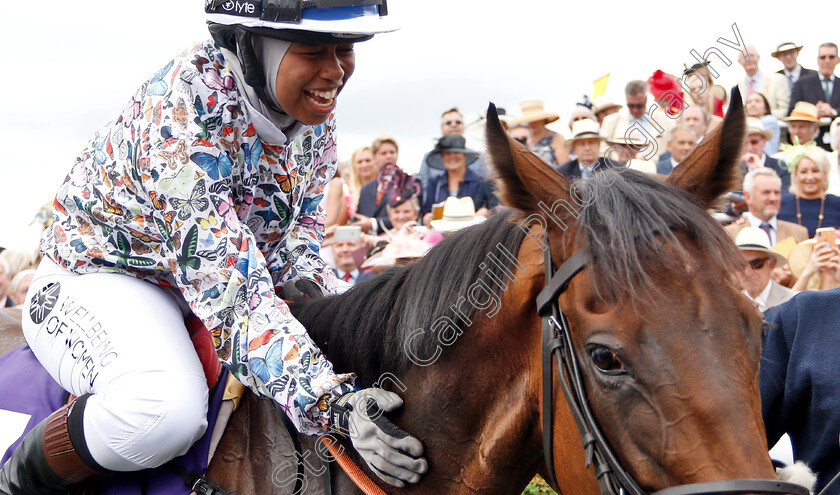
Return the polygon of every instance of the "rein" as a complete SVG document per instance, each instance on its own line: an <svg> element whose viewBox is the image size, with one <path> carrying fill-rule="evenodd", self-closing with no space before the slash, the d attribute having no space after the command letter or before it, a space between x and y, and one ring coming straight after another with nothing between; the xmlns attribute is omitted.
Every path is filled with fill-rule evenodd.
<svg viewBox="0 0 840 495"><path fill-rule="evenodd" d="M537 297L537 310L543 320L542 331L542 378L543 396L542 415L543 447L549 483L559 491L554 465L553 448L553 360L557 370L556 375L562 391L582 438L587 468L594 463L602 495L647 495L624 468L608 444L589 407L577 357L574 350L567 318L558 303L559 295L564 292L572 278L591 261L585 248L578 251L556 270L549 249L545 249L545 274L546 286ZM802 486L777 480L757 479L739 479L687 484L660 490L651 495L689 495L734 493L770 493L794 495L809 495L809 491ZM548 246L548 239L546 234L544 246Z"/></svg>

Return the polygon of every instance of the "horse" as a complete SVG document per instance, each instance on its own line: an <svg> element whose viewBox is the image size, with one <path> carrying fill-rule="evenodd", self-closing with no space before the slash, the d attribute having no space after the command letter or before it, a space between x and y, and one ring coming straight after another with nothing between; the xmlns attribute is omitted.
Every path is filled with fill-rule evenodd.
<svg viewBox="0 0 840 495"><path fill-rule="evenodd" d="M726 119L665 181L632 170L607 168L587 180L571 183L504 132L494 112L488 112L487 149L505 211L446 238L415 263L391 269L341 295L293 303L292 310L339 372L356 372L361 387L379 386L399 393L405 405L389 419L423 442L430 469L417 484L398 489L384 484L365 467L347 439L336 439L341 449L386 493L519 494L537 472L561 494L603 494L604 463L591 462L592 441L579 428L576 412L560 391L567 368L543 381L543 322L534 302L552 279L548 265L561 265L585 251L587 260L549 298L562 309L586 404L616 460L643 493L705 483L734 493L727 480L748 479L777 480L767 449L760 407L758 377L762 328L761 314L740 292L732 275L744 267L741 254L706 210L738 181L737 165L745 127L740 98L734 98ZM232 493L292 493L292 487L271 476L278 464L288 461L288 453L276 448L285 429L272 401L248 395L232 418L205 476ZM335 464L327 462L331 493L362 493ZM296 488L305 493L329 492L313 485ZM551 446L547 456L541 448L544 435ZM761 484L749 492L765 493Z"/></svg>

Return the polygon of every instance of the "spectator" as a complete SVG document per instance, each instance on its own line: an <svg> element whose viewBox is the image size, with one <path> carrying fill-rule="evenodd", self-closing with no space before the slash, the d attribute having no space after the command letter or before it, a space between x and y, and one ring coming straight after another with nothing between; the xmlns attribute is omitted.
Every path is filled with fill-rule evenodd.
<svg viewBox="0 0 840 495"><path fill-rule="evenodd" d="M763 230L753 227L744 227L737 235L735 243L742 252L748 264L742 275L742 283L743 293L758 305L759 312L782 303L793 297L797 293L773 280L771 275L777 264L781 266L787 262L785 257L771 249L769 238Z"/></svg>
<svg viewBox="0 0 840 495"><path fill-rule="evenodd" d="M794 85L801 78L812 74L816 74L816 71L802 67L797 60L799 53L803 45L797 45L792 42L786 42L777 46L776 51L772 52L771 56L778 59L783 65L783 69L776 72L785 76L788 81L789 87L792 93ZM796 103L791 99L791 104Z"/></svg>
<svg viewBox="0 0 840 495"><path fill-rule="evenodd" d="M708 131L711 120L710 116L703 107L695 105L686 108L682 113L677 120L677 124L680 124L688 126L694 129L698 139L697 143L700 144Z"/></svg>
<svg viewBox="0 0 840 495"><path fill-rule="evenodd" d="M798 291L815 290L828 290L840 287L840 250L837 246L836 232L831 232L833 242L829 243L817 238L808 239L796 245L789 254L789 260L790 270L797 279L793 289Z"/></svg>
<svg viewBox="0 0 840 495"><path fill-rule="evenodd" d="M15 302L11 296L10 298L12 277L11 276L8 262L2 257L0 257L0 307L15 307Z"/></svg>
<svg viewBox="0 0 840 495"><path fill-rule="evenodd" d="M441 155L433 150L424 154L418 174L421 182L421 190L426 192L432 179L443 174L445 170L444 164L441 160ZM441 116L441 135L456 135L463 136L465 131L464 119L458 108L454 107L445 111ZM467 157L467 167L473 172L481 177L485 177L487 173L485 167L484 161L479 152L472 150L468 150Z"/></svg>
<svg viewBox="0 0 840 495"><path fill-rule="evenodd" d="M753 117L747 117L746 143L741 164L745 174L747 171L765 167L773 169L781 179L782 183L782 191L789 191L790 183L790 174L785 164L777 159L769 156L765 152L766 146L768 139L773 136L772 131L765 129L762 124L761 120Z"/></svg>
<svg viewBox="0 0 840 495"><path fill-rule="evenodd" d="M596 117L592 110L585 106L577 104L570 114L570 118L568 123L570 131L571 131L575 122L585 119L589 119L594 121L598 121Z"/></svg>
<svg viewBox="0 0 840 495"><path fill-rule="evenodd" d="M355 259L354 254L359 248L359 243L353 241L341 240L336 240L332 246L333 256L336 267L334 271L337 277L341 280L347 282L350 286L355 285L360 274Z"/></svg>
<svg viewBox="0 0 840 495"><path fill-rule="evenodd" d="M684 71L684 81L686 75L688 85L691 92L690 96L697 104L701 105L709 116L712 123L717 123L719 119L723 117L724 111L727 101L727 92L721 85L714 84L714 80L709 67L709 62L697 63Z"/></svg>
<svg viewBox="0 0 840 495"><path fill-rule="evenodd" d="M745 70L746 76L738 85L741 95L745 99L755 92L760 92L765 95L770 105L771 113L779 119L783 118L787 113L791 92L785 77L775 73L764 73L759 70L758 63L760 58L757 49L750 44L746 49L749 59L745 59L743 52L739 55L739 62Z"/></svg>
<svg viewBox="0 0 840 495"><path fill-rule="evenodd" d="M510 136L514 139L518 141L525 146L530 148L532 144L534 134L530 127L526 124L517 124L511 126L508 132Z"/></svg>
<svg viewBox="0 0 840 495"><path fill-rule="evenodd" d="M420 193L420 182L416 176L410 176L397 165L399 153L396 141L391 136L383 136L373 141L371 148L373 152L374 160L379 169L376 178L363 186L360 196L359 204L357 208L356 220L352 223L361 227L363 232L370 233L377 233L392 228L386 209L389 200L395 195L400 194L408 187L416 188Z"/></svg>
<svg viewBox="0 0 840 495"><path fill-rule="evenodd" d="M373 157L373 152L370 147L366 146L355 150L351 156L351 165L346 181L352 195L354 209L358 204L362 186L375 179L378 172L379 168Z"/></svg>
<svg viewBox="0 0 840 495"><path fill-rule="evenodd" d="M599 132L598 124L593 120L586 119L576 122L573 127L572 136L568 141L576 158L557 167L557 171L568 178L581 178L586 179L599 170L610 167L622 165L618 163L599 156L601 143L606 140Z"/></svg>
<svg viewBox="0 0 840 495"><path fill-rule="evenodd" d="M763 167L749 171L743 179L743 194L748 209L742 216L743 222L736 222L725 227L726 231L734 241L742 229L748 226L758 228L766 232L772 246L791 236L796 242L801 242L809 237L807 229L794 223L778 219L777 215L779 211L781 199L781 180L774 169Z"/></svg>
<svg viewBox="0 0 840 495"><path fill-rule="evenodd" d="M817 106L807 102L801 101L796 103L790 115L783 120L788 123L791 144L799 144L803 145L812 141L816 142L817 137L819 130L819 119L817 115Z"/></svg>
<svg viewBox="0 0 840 495"><path fill-rule="evenodd" d="M352 170L352 166L339 164L339 166L334 177L327 185L324 191L324 195L326 203L326 210L325 227L328 228L334 225L344 225L355 215L355 207L348 183L342 176L342 170L348 171Z"/></svg>
<svg viewBox="0 0 840 495"><path fill-rule="evenodd" d="M772 136L768 139L764 150L766 154L771 155L777 153L779 150L781 131L778 119L771 114L769 104L765 96L761 92L756 92L746 98L745 110L748 117L752 117L760 119L764 129L772 131Z"/></svg>
<svg viewBox="0 0 840 495"><path fill-rule="evenodd" d="M667 145L671 156L667 157L663 156L657 164L657 173L663 175L669 175L681 162L687 158L696 147L699 139L698 134L694 127L683 124L679 124L671 130Z"/></svg>
<svg viewBox="0 0 840 495"><path fill-rule="evenodd" d="M816 117L821 118L825 117L832 118L837 117L840 106L840 82L834 74L835 68L839 62L837 45L833 43L823 43L819 48L818 63L819 73L801 77L793 87L790 108L792 114L797 103L805 101L816 105L817 112ZM830 152L829 138L824 128L816 139L818 145L824 149Z"/></svg>
<svg viewBox="0 0 840 495"><path fill-rule="evenodd" d="M17 305L21 305L24 301L27 292L35 273L35 269L26 269L17 273L11 281L11 294L16 304Z"/></svg>
<svg viewBox="0 0 840 495"><path fill-rule="evenodd" d="M548 129L546 125L558 120L559 114L544 111L543 100L527 100L520 103L521 115L510 120L510 126L522 123L528 124L533 133L531 148L534 152L549 164L556 167L558 163L562 163L568 160L568 151L563 136Z"/></svg>
<svg viewBox="0 0 840 495"><path fill-rule="evenodd" d="M837 323L840 319L840 289L823 292L804 292L765 313L766 333L761 350L760 389L762 411L768 444L773 446L786 432L790 437L795 458L806 463L819 476L813 493L820 493L840 469L840 448L837 443L840 429L840 393L837 378L840 374L840 341L837 337ZM831 495L839 493L835 489Z"/></svg>
<svg viewBox="0 0 840 495"><path fill-rule="evenodd" d="M477 211L471 198L467 197L460 198L450 197L446 199L443 209L442 218L438 220L432 220L430 226L436 231L445 234L449 233L481 223L487 219Z"/></svg>
<svg viewBox="0 0 840 495"><path fill-rule="evenodd" d="M36 267L38 262L39 254L37 250L12 249L10 248L0 253L0 258L4 258L8 265L10 276L13 277L19 272L23 270Z"/></svg>
<svg viewBox="0 0 840 495"><path fill-rule="evenodd" d="M639 153L646 160L656 159L666 151L666 134L675 124L674 120L664 112L660 105L656 104L653 111L647 116L647 85L645 81L632 80L625 87L626 108L604 118L601 129L602 136L613 139L619 139L624 137L616 132L625 129L640 129L633 134L641 133L650 145Z"/></svg>
<svg viewBox="0 0 840 495"><path fill-rule="evenodd" d="M778 214L779 218L799 224L808 228L809 236L814 237L817 228L828 227L836 228L840 227L840 198L826 193L828 186L829 163L827 153L812 143L804 145L790 146L786 148L787 161L792 166L790 194L782 194L780 210Z"/></svg>
<svg viewBox="0 0 840 495"><path fill-rule="evenodd" d="M593 103L592 111L595 115L598 123L602 125L605 118L609 115L611 115L619 111L623 105L615 103L605 95L600 95L592 100L592 105Z"/></svg>
<svg viewBox="0 0 840 495"><path fill-rule="evenodd" d="M829 188L827 192L836 196L840 196L840 116L831 123L829 134L833 151L829 155L830 170L829 173Z"/></svg>
<svg viewBox="0 0 840 495"><path fill-rule="evenodd" d="M628 137L614 138L606 138L606 142L608 147L604 155L605 158L614 162L626 164L631 160L636 160L639 150L645 148L646 142L635 138L631 132ZM623 136L627 134L625 129L617 134ZM656 173L656 164L653 162L653 173Z"/></svg>
<svg viewBox="0 0 840 495"><path fill-rule="evenodd" d="M478 209L478 214L484 216L488 214L489 210L498 205L498 200L495 196L492 183L469 170L466 164L466 156L469 151L465 147L465 139L458 135L447 135L440 138L433 153L440 154L446 169L443 175L435 177L429 184L429 189L424 196L424 201L421 213L423 220L423 225L427 226L431 223L433 205L444 201L449 197L463 198L470 197Z"/></svg>

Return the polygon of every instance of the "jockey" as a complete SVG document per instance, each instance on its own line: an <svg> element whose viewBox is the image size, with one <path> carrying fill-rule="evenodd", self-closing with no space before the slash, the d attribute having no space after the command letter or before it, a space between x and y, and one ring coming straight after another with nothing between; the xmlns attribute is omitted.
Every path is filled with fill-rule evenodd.
<svg viewBox="0 0 840 495"><path fill-rule="evenodd" d="M427 469L422 444L385 419L367 416L373 403L388 412L402 403L397 395L377 388L355 392L355 374L337 374L281 298L330 292L342 286L318 255L324 233L322 191L336 170L335 100L354 70L354 43L394 29L388 24L386 0L206 1L205 11L213 40L201 43L175 57L139 88L116 119L94 135L76 160L54 199L53 225L41 239L43 258L23 306L25 338L40 362L60 385L78 398L32 429L0 472L0 493L59 493L73 484L109 473L157 467L185 452L206 431L208 383L184 322L193 313L212 334L216 353L226 369L256 393L274 399L300 432L315 435L354 425L353 445L375 473L394 487L416 482Z"/></svg>

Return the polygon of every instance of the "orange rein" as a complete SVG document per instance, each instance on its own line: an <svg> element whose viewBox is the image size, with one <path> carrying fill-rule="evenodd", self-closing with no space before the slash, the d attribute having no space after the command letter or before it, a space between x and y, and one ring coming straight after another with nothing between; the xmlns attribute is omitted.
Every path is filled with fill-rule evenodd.
<svg viewBox="0 0 840 495"><path fill-rule="evenodd" d="M386 493L380 488L345 454L343 450L336 446L337 442L333 439L323 435L320 440L327 448L331 455L359 489L360 489L367 495L386 495Z"/></svg>

